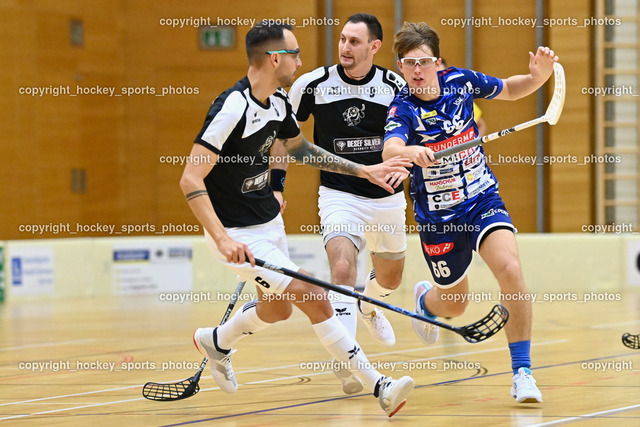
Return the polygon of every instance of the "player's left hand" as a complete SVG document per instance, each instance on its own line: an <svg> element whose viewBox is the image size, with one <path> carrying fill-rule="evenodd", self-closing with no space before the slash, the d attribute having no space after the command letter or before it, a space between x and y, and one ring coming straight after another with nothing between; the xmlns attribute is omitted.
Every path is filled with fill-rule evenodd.
<svg viewBox="0 0 640 427"><path fill-rule="evenodd" d="M280 214L284 214L283 213L286 207L286 203L287 203L284 199L282 192L278 191L273 191L274 196L279 203L280 207Z"/></svg>
<svg viewBox="0 0 640 427"><path fill-rule="evenodd" d="M378 185L393 194L396 187L408 176L409 172L406 168L412 167L412 163L408 159L397 156L389 159L379 164L363 166L364 177L374 184Z"/></svg>
<svg viewBox="0 0 640 427"><path fill-rule="evenodd" d="M532 78L536 81L545 81L550 77L553 72L553 64L559 60L559 59L549 47L545 47L539 46L534 56L533 52L529 52L530 60L529 67Z"/></svg>
<svg viewBox="0 0 640 427"><path fill-rule="evenodd" d="M394 189L398 187L409 175L409 170L402 168L405 169L401 172L394 172L387 174L386 178L386 182Z"/></svg>

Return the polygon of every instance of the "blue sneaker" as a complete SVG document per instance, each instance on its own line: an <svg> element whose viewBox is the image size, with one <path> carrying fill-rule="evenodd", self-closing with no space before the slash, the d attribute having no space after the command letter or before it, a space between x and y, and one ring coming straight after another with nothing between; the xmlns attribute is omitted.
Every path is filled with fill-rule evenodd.
<svg viewBox="0 0 640 427"><path fill-rule="evenodd" d="M435 344L439 337L439 327L426 322L421 321L417 319L412 319L412 323L414 330L419 337L425 344L430 345ZM435 319L435 317L425 314L421 303L423 296L434 286L428 281L419 281L414 288L414 293L416 301L416 313L420 314L431 319Z"/></svg>

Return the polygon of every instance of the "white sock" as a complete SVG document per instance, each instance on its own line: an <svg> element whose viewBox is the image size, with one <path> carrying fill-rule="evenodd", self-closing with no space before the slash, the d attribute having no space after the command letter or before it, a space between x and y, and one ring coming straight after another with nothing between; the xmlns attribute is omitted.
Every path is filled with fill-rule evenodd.
<svg viewBox="0 0 640 427"><path fill-rule="evenodd" d="M312 325L313 329L322 344L333 357L336 360L346 365L350 364L349 368L363 383L368 390L373 393L378 382L384 376L376 370L372 369L371 365L366 356L356 341L348 335L348 333L335 315L325 321Z"/></svg>
<svg viewBox="0 0 640 427"><path fill-rule="evenodd" d="M357 330L356 305L356 300L353 298L333 292L331 292L331 305L336 317L344 326L351 337L355 339ZM348 290L353 291L353 287L342 285L337 285Z"/></svg>
<svg viewBox="0 0 640 427"><path fill-rule="evenodd" d="M218 327L217 331L217 345L219 349L226 350L230 349L241 339L249 335L267 328L272 323L268 323L259 318L256 308L257 300L253 300L244 304L242 308L224 324Z"/></svg>
<svg viewBox="0 0 640 427"><path fill-rule="evenodd" d="M374 270L371 270L369 277L366 283L365 289L363 295L379 300L383 300L385 298L390 295L393 290L382 287L377 281ZM360 306L361 312L366 315L372 313L375 307L375 306L367 302L361 300Z"/></svg>

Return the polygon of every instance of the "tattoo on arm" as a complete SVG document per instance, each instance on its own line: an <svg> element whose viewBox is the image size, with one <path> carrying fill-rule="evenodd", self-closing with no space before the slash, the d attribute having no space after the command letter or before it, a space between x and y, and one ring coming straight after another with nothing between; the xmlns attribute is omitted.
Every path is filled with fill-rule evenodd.
<svg viewBox="0 0 640 427"><path fill-rule="evenodd" d="M288 140L283 140L283 144L290 150L289 153L297 162L315 167L323 170L355 176L358 176L358 169L360 165L351 161L347 160L332 153L316 145L310 143L304 138L298 147L287 147Z"/></svg>
<svg viewBox="0 0 640 427"><path fill-rule="evenodd" d="M208 195L208 192L205 190L197 190L187 194L185 197L188 202L196 198L201 196Z"/></svg>

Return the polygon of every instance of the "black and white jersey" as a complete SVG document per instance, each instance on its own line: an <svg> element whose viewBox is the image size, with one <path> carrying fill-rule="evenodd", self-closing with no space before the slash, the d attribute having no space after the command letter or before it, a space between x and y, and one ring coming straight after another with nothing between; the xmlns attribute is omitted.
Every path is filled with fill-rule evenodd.
<svg viewBox="0 0 640 427"><path fill-rule="evenodd" d="M218 161L204 181L215 212L225 227L241 227L266 223L271 220L279 213L280 207L268 184L270 149L276 138L295 138L300 132L291 104L284 89L280 89L268 98L266 106L252 96L249 81L246 76L215 99L209 110L203 127L195 141L219 155Z"/></svg>
<svg viewBox="0 0 640 427"><path fill-rule="evenodd" d="M353 80L347 77L342 66L337 64L330 67L322 67L303 75L295 81L289 93L296 117L300 121L306 121L311 113L314 117L314 142L319 146L346 159L362 164L369 165L382 162L383 137L388 107L405 83L399 75L389 70L374 65L366 77L361 80ZM321 184L326 187L370 198L379 198L391 195L386 190L362 178L321 171ZM402 184L395 191L403 191Z"/></svg>

